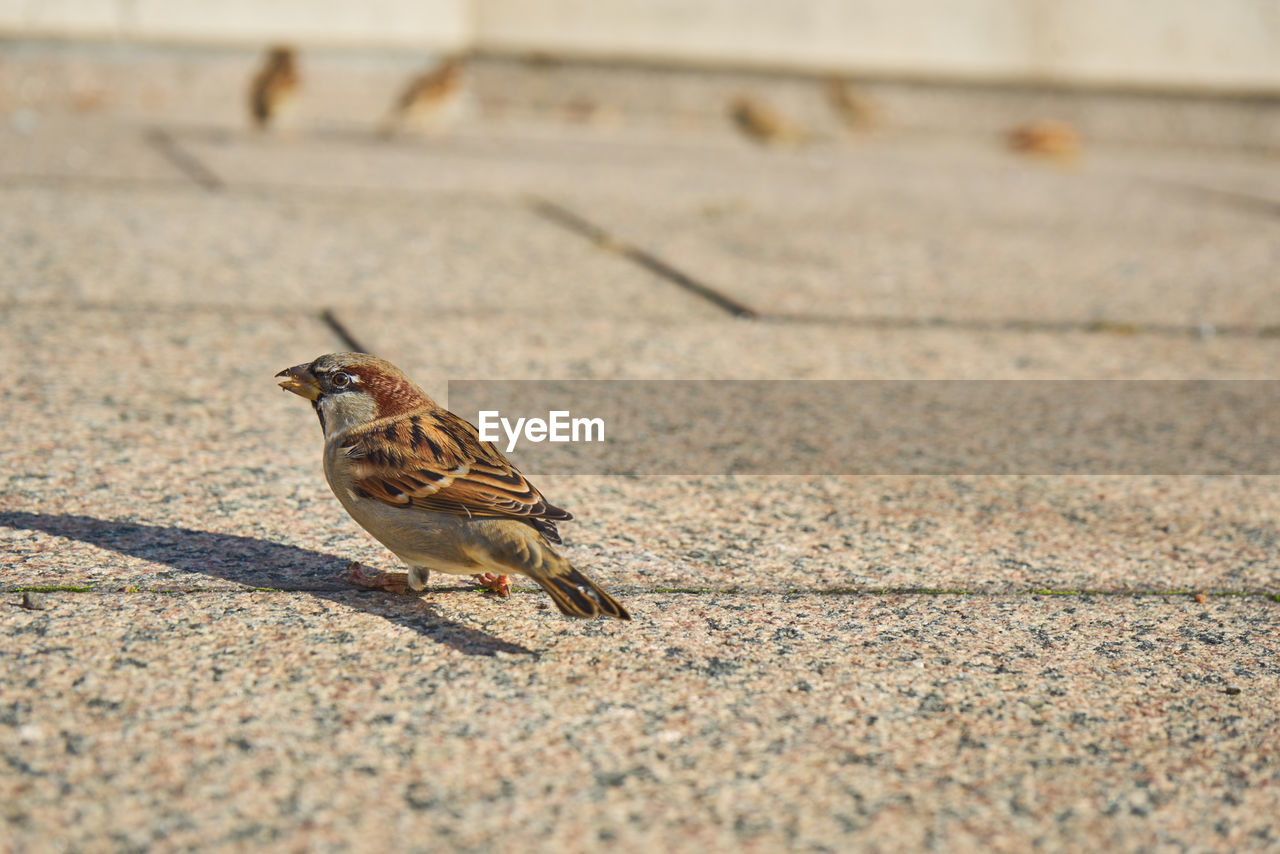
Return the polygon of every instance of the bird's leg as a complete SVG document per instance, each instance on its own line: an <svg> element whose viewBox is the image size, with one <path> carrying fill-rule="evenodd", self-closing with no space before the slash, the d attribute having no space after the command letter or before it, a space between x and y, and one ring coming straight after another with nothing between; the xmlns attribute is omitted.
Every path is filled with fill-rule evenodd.
<svg viewBox="0 0 1280 854"><path fill-rule="evenodd" d="M367 570L358 562L352 561L347 566L343 574L343 579L353 584L367 588L384 590L392 593L403 594L407 592L407 573L372 570Z"/></svg>
<svg viewBox="0 0 1280 854"><path fill-rule="evenodd" d="M489 572L476 574L473 576L477 583L483 588L494 592L504 599L510 597L510 578L506 575L499 575Z"/></svg>

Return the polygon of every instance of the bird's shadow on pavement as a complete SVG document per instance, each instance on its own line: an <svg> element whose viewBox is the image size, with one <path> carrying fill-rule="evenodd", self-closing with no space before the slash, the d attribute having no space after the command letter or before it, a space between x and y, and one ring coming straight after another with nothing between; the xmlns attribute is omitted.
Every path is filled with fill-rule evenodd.
<svg viewBox="0 0 1280 854"><path fill-rule="evenodd" d="M502 653L533 655L531 650L443 617L427 602L393 594L364 591L339 581L338 575L345 562L337 556L249 537L177 527L165 527L71 515L58 515L0 511L0 525L16 529L36 530L157 563L162 563L182 573L199 573L257 588L306 593L379 616L409 628L433 640L468 655L491 655ZM407 607L387 608L389 598Z"/></svg>

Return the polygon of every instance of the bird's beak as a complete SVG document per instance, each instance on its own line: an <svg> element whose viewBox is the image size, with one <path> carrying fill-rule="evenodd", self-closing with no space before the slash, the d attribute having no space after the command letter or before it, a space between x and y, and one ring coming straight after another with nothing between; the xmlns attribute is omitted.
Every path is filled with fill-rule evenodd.
<svg viewBox="0 0 1280 854"><path fill-rule="evenodd" d="M308 365L298 365L279 372L276 376L282 389L293 393L312 401L317 400L321 394L321 389L318 381L309 369Z"/></svg>

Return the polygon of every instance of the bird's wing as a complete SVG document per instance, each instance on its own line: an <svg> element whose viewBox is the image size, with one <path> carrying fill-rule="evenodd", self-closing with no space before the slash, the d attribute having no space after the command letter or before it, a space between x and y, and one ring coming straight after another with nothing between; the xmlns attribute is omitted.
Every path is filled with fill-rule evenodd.
<svg viewBox="0 0 1280 854"><path fill-rule="evenodd" d="M547 502L536 488L492 445L480 441L475 427L444 409L426 408L385 421L379 421L346 437L340 448L351 459L355 493L398 507L416 507L437 512L485 518L510 518L526 521L558 541L553 522L572 519L570 513Z"/></svg>

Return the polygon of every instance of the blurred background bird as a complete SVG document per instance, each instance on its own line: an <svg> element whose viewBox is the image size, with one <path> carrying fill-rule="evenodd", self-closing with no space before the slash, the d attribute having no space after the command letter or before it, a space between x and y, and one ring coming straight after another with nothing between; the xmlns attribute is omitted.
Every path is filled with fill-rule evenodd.
<svg viewBox="0 0 1280 854"><path fill-rule="evenodd" d="M422 132L439 132L457 120L462 112L465 62L459 57L450 57L428 71L412 79L397 99L380 128L380 135L387 137L406 130Z"/></svg>
<svg viewBox="0 0 1280 854"><path fill-rule="evenodd" d="M807 135L803 129L765 102L752 96L740 95L730 103L730 115L740 131L759 143L773 145L797 145L806 141Z"/></svg>
<svg viewBox="0 0 1280 854"><path fill-rule="evenodd" d="M288 46L278 45L269 48L262 66L253 77L250 89L249 105L252 122L257 129L266 130L270 125L279 125L284 114L295 101L300 82L294 50Z"/></svg>
<svg viewBox="0 0 1280 854"><path fill-rule="evenodd" d="M852 129L860 131L871 130L879 124L880 114L878 106L870 97L859 91L848 81L841 77L836 76L828 78L826 85L828 101L842 122Z"/></svg>

